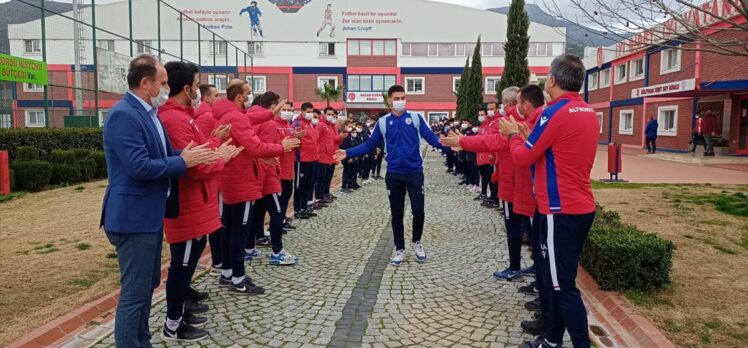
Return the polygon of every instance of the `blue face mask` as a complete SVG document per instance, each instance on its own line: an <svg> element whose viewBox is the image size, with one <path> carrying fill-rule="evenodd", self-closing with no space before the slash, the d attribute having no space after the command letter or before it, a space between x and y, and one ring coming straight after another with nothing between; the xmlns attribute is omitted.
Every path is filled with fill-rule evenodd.
<svg viewBox="0 0 748 348"><path fill-rule="evenodd" d="M449 126L445 126L444 128L444 132L449 132L450 128Z"/></svg>

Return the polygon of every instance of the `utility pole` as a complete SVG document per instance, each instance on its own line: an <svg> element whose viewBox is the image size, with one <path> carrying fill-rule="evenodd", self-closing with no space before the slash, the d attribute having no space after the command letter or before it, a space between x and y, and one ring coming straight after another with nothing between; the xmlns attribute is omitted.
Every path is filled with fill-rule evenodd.
<svg viewBox="0 0 748 348"><path fill-rule="evenodd" d="M84 116L82 85L81 67L84 53L84 47L81 42L82 31L83 29L80 23L82 19L81 9L79 7L79 0L72 0L74 21L73 22L74 28L73 32L74 36L74 75L75 83L74 87L75 91L76 109L76 116Z"/></svg>

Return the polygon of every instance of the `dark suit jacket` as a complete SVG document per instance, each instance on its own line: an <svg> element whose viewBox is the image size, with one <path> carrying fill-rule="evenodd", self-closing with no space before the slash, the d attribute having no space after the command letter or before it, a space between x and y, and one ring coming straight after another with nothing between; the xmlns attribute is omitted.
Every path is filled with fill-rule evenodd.
<svg viewBox="0 0 748 348"><path fill-rule="evenodd" d="M173 150L165 130L166 153L157 129L151 117L138 99L127 92L124 98L111 109L104 125L104 147L109 177L109 183L104 197L101 221L104 230L110 233L141 233L158 232L162 230L164 217L178 217L178 177L184 175L186 171L185 163Z"/></svg>

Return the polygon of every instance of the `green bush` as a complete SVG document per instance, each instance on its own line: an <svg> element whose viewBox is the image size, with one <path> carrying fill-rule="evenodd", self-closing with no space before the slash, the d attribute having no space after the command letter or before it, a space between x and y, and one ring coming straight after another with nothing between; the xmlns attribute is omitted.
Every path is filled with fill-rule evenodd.
<svg viewBox="0 0 748 348"><path fill-rule="evenodd" d="M19 190L28 191L38 191L50 183L52 172L52 164L48 162L35 160L37 161L16 161L11 164L11 167L14 172L16 186Z"/></svg>
<svg viewBox="0 0 748 348"><path fill-rule="evenodd" d="M69 185L81 181L81 169L77 163L52 163L52 170L51 183L59 185Z"/></svg>
<svg viewBox="0 0 748 348"><path fill-rule="evenodd" d="M96 176L97 168L97 164L95 160L91 158L85 158L76 161L76 165L79 167L80 173L80 181L91 181Z"/></svg>
<svg viewBox="0 0 748 348"><path fill-rule="evenodd" d="M89 157L92 151L93 150L87 149L77 148L71 150L74 152L76 159L80 160L81 159L85 159Z"/></svg>
<svg viewBox="0 0 748 348"><path fill-rule="evenodd" d="M103 150L103 136L102 129L98 128L17 128L15 129L0 129L0 150L8 150L9 152L11 161L17 160L21 160L18 153L18 148L22 146L30 146L36 149L40 155L39 159L46 159L54 149L74 149L79 148L84 149L99 150Z"/></svg>
<svg viewBox="0 0 748 348"><path fill-rule="evenodd" d="M15 181L15 175L13 170L11 169L10 168L9 173L10 185L11 191L15 191L16 186Z"/></svg>
<svg viewBox="0 0 748 348"><path fill-rule="evenodd" d="M53 149L49 156L49 161L54 163L67 164L71 164L73 163L78 159L74 150L57 149Z"/></svg>
<svg viewBox="0 0 748 348"><path fill-rule="evenodd" d="M96 173L95 178L107 178L107 166L104 151L91 151L90 158L94 160L96 164Z"/></svg>
<svg viewBox="0 0 748 348"><path fill-rule="evenodd" d="M617 213L598 207L597 214L586 243L583 249L580 262L596 281L602 290L651 292L659 289L666 288L670 285L670 274L672 267L672 257L675 246L672 242L651 234L640 231L635 226L622 223Z"/></svg>
<svg viewBox="0 0 748 348"><path fill-rule="evenodd" d="M39 158L39 154L37 149L35 147L31 146L19 146L17 150L17 154L18 160L22 160L29 161L36 160Z"/></svg>

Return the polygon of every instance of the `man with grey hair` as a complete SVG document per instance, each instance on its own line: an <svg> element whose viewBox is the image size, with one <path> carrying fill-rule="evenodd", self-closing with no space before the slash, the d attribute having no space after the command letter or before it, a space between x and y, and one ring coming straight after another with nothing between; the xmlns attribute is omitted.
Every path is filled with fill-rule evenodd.
<svg viewBox="0 0 748 348"><path fill-rule="evenodd" d="M131 61L127 76L129 90L111 110L103 128L104 148L109 176L109 181L104 198L101 222L108 239L115 248L120 268L120 298L117 306L114 333L116 347L151 347L148 323L150 313L153 290L159 286L164 218L177 218L179 213L178 177L185 176L187 168L216 161L219 156L205 144L196 147L191 142L180 152L174 150L158 116L158 108L167 102L170 92L167 73L163 65L153 55L141 55Z"/></svg>
<svg viewBox="0 0 748 348"><path fill-rule="evenodd" d="M502 102L502 114L508 112L508 108L512 108L512 107L516 106L517 95L519 91L519 87L511 86L504 89L501 94Z"/></svg>
<svg viewBox="0 0 748 348"><path fill-rule="evenodd" d="M599 126L595 111L585 102L579 92L585 79L585 69L580 59L574 55L564 54L554 59L551 65L550 76L545 85L546 91L552 98L540 116L531 132L513 119L501 121L500 132L510 138L512 157L517 168L526 168L534 165L534 186L538 207L533 223L540 233L540 250L546 270L543 274L546 292L551 297L550 322L544 334L534 341L526 341L521 347L561 347L564 331L568 330L574 347L590 347L586 310L575 282L580 254L594 219L595 203L590 184L590 175L597 149Z"/></svg>

